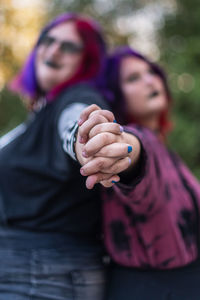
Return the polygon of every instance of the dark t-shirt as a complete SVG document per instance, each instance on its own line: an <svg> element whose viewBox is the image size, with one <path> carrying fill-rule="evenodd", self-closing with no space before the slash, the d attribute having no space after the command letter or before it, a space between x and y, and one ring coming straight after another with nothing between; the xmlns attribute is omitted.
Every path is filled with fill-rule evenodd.
<svg viewBox="0 0 200 300"><path fill-rule="evenodd" d="M61 114L70 104L78 102L89 105L95 103L104 108L108 108L101 96L93 89L85 84L79 84L66 90L53 102L48 104L39 111L34 114L26 123L17 128L14 132L10 134L10 141L4 146L0 148L0 221L3 225L37 231L65 232L85 236L98 236L100 230L101 203L100 198L99 188L97 185L92 191L85 188L85 178L80 175L80 165L64 152L62 142L58 130L58 121Z"/></svg>

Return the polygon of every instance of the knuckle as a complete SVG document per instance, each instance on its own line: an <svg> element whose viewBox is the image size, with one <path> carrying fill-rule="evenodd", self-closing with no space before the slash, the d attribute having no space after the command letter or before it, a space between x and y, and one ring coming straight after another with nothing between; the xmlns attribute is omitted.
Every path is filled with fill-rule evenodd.
<svg viewBox="0 0 200 300"><path fill-rule="evenodd" d="M104 180L104 178L103 174L99 172L99 173L96 174L96 182L99 182Z"/></svg>
<svg viewBox="0 0 200 300"><path fill-rule="evenodd" d="M110 117L114 120L115 119L114 114L110 111L108 111L110 115Z"/></svg>
<svg viewBox="0 0 200 300"><path fill-rule="evenodd" d="M114 119L114 116L112 112L108 110L103 110L102 113L105 118L111 121L115 120Z"/></svg>
<svg viewBox="0 0 200 300"><path fill-rule="evenodd" d="M96 104L92 104L90 107L90 117L94 115L98 112L100 111L100 109Z"/></svg>
<svg viewBox="0 0 200 300"><path fill-rule="evenodd" d="M113 152L112 148L108 147L110 146L106 147L106 146L102 148L100 152L101 154L102 155L108 157L110 160L113 156Z"/></svg>
<svg viewBox="0 0 200 300"><path fill-rule="evenodd" d="M97 135L96 130L92 128L89 133L89 139L90 139L95 136Z"/></svg>
<svg viewBox="0 0 200 300"><path fill-rule="evenodd" d="M79 126L78 133L81 137L82 136L83 136L86 130L86 127L84 126L80 127Z"/></svg>
<svg viewBox="0 0 200 300"><path fill-rule="evenodd" d="M105 180L100 183L105 187L111 187L113 184L107 180Z"/></svg>
<svg viewBox="0 0 200 300"><path fill-rule="evenodd" d="M110 170L113 174L119 173L118 172L118 168L116 164L112 166Z"/></svg>
<svg viewBox="0 0 200 300"><path fill-rule="evenodd" d="M122 133L123 128L120 124L116 124L117 128L115 129L119 132Z"/></svg>
<svg viewBox="0 0 200 300"><path fill-rule="evenodd" d="M102 123L101 123L97 125L94 129L96 133L103 131L103 127Z"/></svg>
<svg viewBox="0 0 200 300"><path fill-rule="evenodd" d="M98 134L98 133L102 131L102 125L100 124L98 124L92 128L90 132L90 136L94 136Z"/></svg>
<svg viewBox="0 0 200 300"><path fill-rule="evenodd" d="M83 152L84 152L88 154L90 154L90 148L87 143L85 146L84 144L83 150L82 148Z"/></svg>
<svg viewBox="0 0 200 300"><path fill-rule="evenodd" d="M92 103L91 108L96 109L100 109L100 107L98 105L94 104L93 105Z"/></svg>
<svg viewBox="0 0 200 300"><path fill-rule="evenodd" d="M104 144L105 144L109 143L110 139L110 134L108 132L104 132L102 135L102 140Z"/></svg>
<svg viewBox="0 0 200 300"><path fill-rule="evenodd" d="M118 132L120 129L120 125L116 123L113 123L112 125L114 129L114 130Z"/></svg>
<svg viewBox="0 0 200 300"><path fill-rule="evenodd" d="M109 174L101 173L100 176L101 181L105 181L111 176Z"/></svg>
<svg viewBox="0 0 200 300"><path fill-rule="evenodd" d="M101 169L103 168L105 163L103 159L101 158L100 157L97 161L97 166L100 170Z"/></svg>
<svg viewBox="0 0 200 300"><path fill-rule="evenodd" d="M101 118L100 115L96 114L92 114L90 118L93 123L99 122L97 123L99 123Z"/></svg>
<svg viewBox="0 0 200 300"><path fill-rule="evenodd" d="M87 118L88 114L89 115L91 108L90 110L90 106L86 108L80 113L80 118Z"/></svg>
<svg viewBox="0 0 200 300"><path fill-rule="evenodd" d="M91 116L102 114L102 110L98 109L95 110L91 112Z"/></svg>
<svg viewBox="0 0 200 300"><path fill-rule="evenodd" d="M95 152L96 150L95 144L94 144L91 140L89 141L84 145L83 150L84 151L89 155Z"/></svg>

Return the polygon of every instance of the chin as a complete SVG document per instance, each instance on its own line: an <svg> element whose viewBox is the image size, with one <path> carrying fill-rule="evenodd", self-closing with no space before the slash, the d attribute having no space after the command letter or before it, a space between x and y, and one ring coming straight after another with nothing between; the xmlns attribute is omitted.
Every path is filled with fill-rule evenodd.
<svg viewBox="0 0 200 300"><path fill-rule="evenodd" d="M42 82L44 83L40 85L43 91L47 93L48 92L52 90L52 89L58 85L57 83L47 82Z"/></svg>
<svg viewBox="0 0 200 300"><path fill-rule="evenodd" d="M168 106L167 107L167 103L163 101L158 101L160 102L155 103L155 106L151 108L152 112L156 112L154 113L158 112L156 113L161 113L166 110Z"/></svg>

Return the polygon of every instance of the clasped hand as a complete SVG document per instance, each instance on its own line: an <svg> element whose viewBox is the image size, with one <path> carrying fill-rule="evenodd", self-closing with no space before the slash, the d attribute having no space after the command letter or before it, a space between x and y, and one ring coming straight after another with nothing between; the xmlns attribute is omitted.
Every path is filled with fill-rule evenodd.
<svg viewBox="0 0 200 300"><path fill-rule="evenodd" d="M114 121L115 119L113 113L107 110L103 110L95 104L93 104L84 109L80 116L79 122L79 126L75 148L77 158L82 166L80 172L83 176L87 176L86 182L86 186L88 189L92 189L96 183L100 183L105 187L110 187L120 180L119 173L126 170L131 167L138 158L140 149L140 145L138 139L134 136L123 131L123 127Z"/></svg>

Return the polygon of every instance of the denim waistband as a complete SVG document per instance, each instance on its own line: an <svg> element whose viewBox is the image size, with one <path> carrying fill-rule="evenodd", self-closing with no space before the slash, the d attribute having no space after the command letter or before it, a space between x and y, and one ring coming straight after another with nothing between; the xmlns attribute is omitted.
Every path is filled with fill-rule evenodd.
<svg viewBox="0 0 200 300"><path fill-rule="evenodd" d="M8 227L4 227L0 226L0 247L3 248L23 249L46 248L63 248L75 251L90 251L95 252L102 251L102 244L98 238L81 235L70 234L68 233L50 232L28 231L28 230L12 228Z"/></svg>

